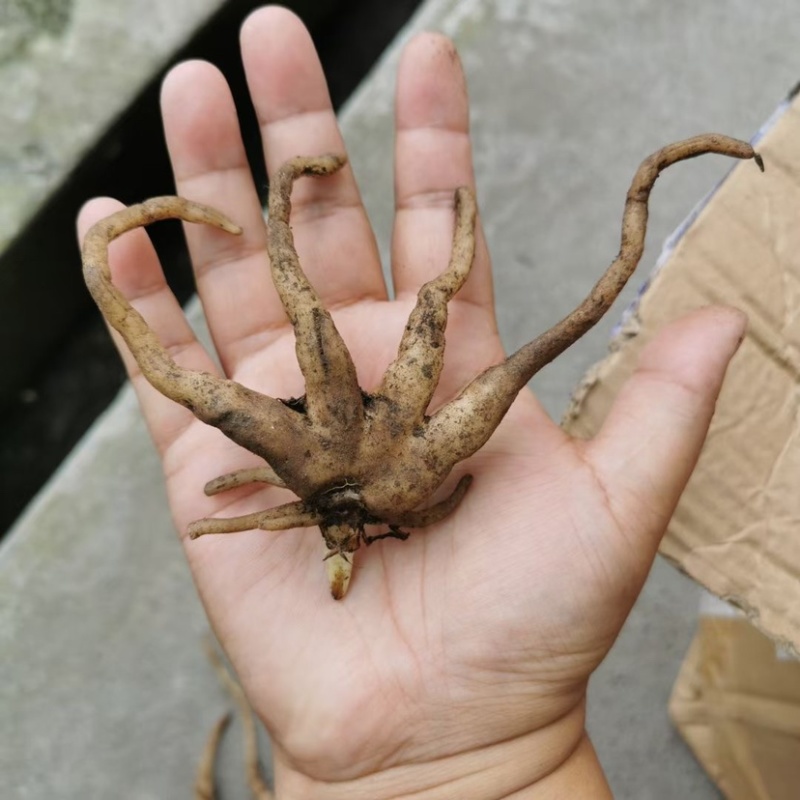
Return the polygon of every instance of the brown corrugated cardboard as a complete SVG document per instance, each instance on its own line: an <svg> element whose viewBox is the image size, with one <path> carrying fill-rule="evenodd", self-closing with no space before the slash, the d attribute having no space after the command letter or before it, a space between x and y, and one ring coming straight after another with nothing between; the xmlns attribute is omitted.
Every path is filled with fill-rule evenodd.
<svg viewBox="0 0 800 800"><path fill-rule="evenodd" d="M673 238L650 284L622 326L609 356L587 375L563 424L574 435L589 436L598 430L621 384L631 373L644 344L669 321L704 304L721 303L743 308L750 320L747 337L731 364L702 457L672 520L660 552L713 593L737 605L764 633L800 653L800 100L787 101L762 132L757 147L767 166L763 175L749 163L738 164Z"/></svg>
<svg viewBox="0 0 800 800"><path fill-rule="evenodd" d="M796 800L800 794L800 661L782 655L777 646L740 616L728 613L721 615L702 613L697 632L682 667L670 701L670 716L689 746L728 800Z"/></svg>

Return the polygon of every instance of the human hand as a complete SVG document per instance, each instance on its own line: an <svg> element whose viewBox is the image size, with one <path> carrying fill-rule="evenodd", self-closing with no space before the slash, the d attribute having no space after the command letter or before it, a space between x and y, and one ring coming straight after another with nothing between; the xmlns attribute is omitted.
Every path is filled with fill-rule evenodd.
<svg viewBox="0 0 800 800"><path fill-rule="evenodd" d="M527 788L530 797L557 791L587 796L587 780L604 791L584 729L585 682L611 646L645 579L661 536L700 450L725 370L744 329L742 314L726 309L705 309L669 327L650 345L598 437L589 442L574 441L550 421L533 396L524 390L486 446L454 472L476 477L459 508L440 524L414 532L408 542L383 541L360 553L350 593L340 604L330 600L321 559L324 552L318 531L254 532L185 541L187 557L212 624L273 739L281 797L504 797ZM454 187L473 184L465 80L451 43L426 33L411 41L402 60L397 88L396 223L391 247L395 301L388 301L376 248L349 166L329 179L300 181L293 195L293 230L301 262L350 348L364 389L375 387L392 359L419 287L447 265L452 236ZM186 230L199 290L224 374L271 396L288 397L304 393L291 329L269 279L263 218L239 135L233 104L223 77L209 64L193 62L175 67L163 85L163 116L179 194L218 207L245 229L241 238L189 225ZM253 14L242 29L242 53L271 174L291 155L345 151L313 47L301 23L285 9L267 8ZM216 475L257 464L257 460L151 388L123 346L122 351L164 466L175 523L181 533L197 517L241 515L292 499L285 490L248 488L206 498L201 486ZM453 397L475 374L504 357L496 329L488 252L479 229L473 274L450 305L447 360L433 406ZM114 281L139 309L179 363L195 370L218 371L188 328L144 232L136 230L113 245ZM120 205L99 199L83 208L80 232Z"/></svg>

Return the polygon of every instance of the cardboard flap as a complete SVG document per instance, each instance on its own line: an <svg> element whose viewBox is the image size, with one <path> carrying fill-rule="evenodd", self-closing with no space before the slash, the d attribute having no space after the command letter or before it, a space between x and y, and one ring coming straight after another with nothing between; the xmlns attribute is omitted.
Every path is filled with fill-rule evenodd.
<svg viewBox="0 0 800 800"><path fill-rule="evenodd" d="M752 627L745 619L701 617L696 635L679 674L670 702L670 717L708 773L729 800L796 800L800 778L800 662L780 658L772 642Z"/></svg>
<svg viewBox="0 0 800 800"><path fill-rule="evenodd" d="M762 631L800 652L800 312L800 101L796 98L776 114L756 145L765 160L766 172L762 175L752 162L740 162L669 243L669 251L612 345L612 354L587 375L563 424L573 434L586 437L597 432L621 385L632 372L642 346L668 322L693 309L708 304L726 304L742 308L750 318L748 336L731 364L703 454L669 527L660 552L713 593L741 607Z"/></svg>

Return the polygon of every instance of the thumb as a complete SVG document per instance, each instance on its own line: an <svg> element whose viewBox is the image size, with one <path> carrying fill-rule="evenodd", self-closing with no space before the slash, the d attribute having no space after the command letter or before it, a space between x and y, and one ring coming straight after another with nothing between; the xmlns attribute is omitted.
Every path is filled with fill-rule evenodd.
<svg viewBox="0 0 800 800"><path fill-rule="evenodd" d="M607 492L618 519L632 519L644 523L644 532L652 535L655 549L695 466L708 430L727 367L743 338L748 319L740 310L724 307L706 307L690 314L667 326L643 349L635 372L622 389L599 433L587 446L586 452Z"/></svg>

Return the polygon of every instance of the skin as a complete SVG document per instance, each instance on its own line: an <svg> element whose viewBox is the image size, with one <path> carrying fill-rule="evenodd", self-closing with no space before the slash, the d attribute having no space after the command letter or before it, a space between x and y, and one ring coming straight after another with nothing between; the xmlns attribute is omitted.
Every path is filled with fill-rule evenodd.
<svg viewBox="0 0 800 800"><path fill-rule="evenodd" d="M612 644L643 583L663 532L697 459L727 365L744 334L744 316L732 309L709 308L669 325L649 346L599 434L591 441L573 441L549 419L527 388L519 391L488 442L451 476L473 475L473 485L453 511L403 543L377 542L361 564L345 603L332 603L319 579L319 542L294 530L183 541L206 610L254 709L272 735L278 796L282 798L463 798L611 796L584 728L586 682ZM397 94L396 181L397 215L391 252L396 300L388 301L376 249L350 168L294 186L292 232L302 268L347 344L361 387L375 393L394 358L421 285L437 277L449 258L453 237L453 186L473 187L463 72L451 45L444 37L425 33L410 42L400 65ZM162 98L165 127L179 194L216 206L243 228L239 237L204 226L187 226L187 238L222 374L195 340L170 292L146 235L139 229L115 242L111 249L112 282L144 317L178 367L238 383L268 397L299 397L305 392L292 329L264 267L268 243L226 85L213 66L195 62L177 66L165 81ZM314 48L300 22L286 9L267 8L249 17L242 32L243 58L272 176L296 153L344 153ZM201 495L196 488L218 475L263 468L256 458L151 386L119 335L114 332L164 465L176 528L185 533L191 520L255 514L294 500L285 488L259 482ZM448 306L448 355L431 400L432 418L481 372L504 361L495 323L489 260L478 217L472 273ZM80 234L121 207L111 200L95 200L82 210Z"/></svg>

